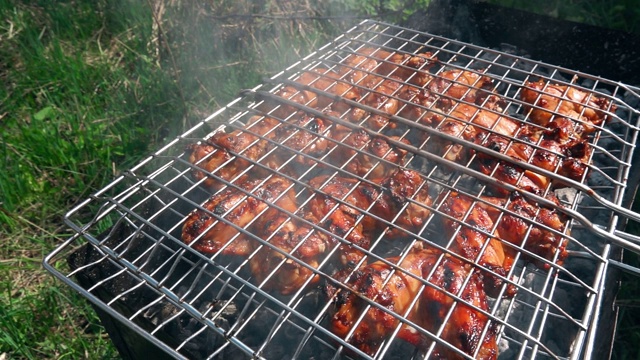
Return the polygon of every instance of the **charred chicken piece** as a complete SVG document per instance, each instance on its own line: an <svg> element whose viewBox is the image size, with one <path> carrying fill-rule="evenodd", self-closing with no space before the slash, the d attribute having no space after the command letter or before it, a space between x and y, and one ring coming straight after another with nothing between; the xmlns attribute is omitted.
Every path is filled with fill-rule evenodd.
<svg viewBox="0 0 640 360"><path fill-rule="evenodd" d="M583 126L586 133L590 133L594 131L596 127L602 125L607 119L606 111L615 111L615 105L611 104L611 101L603 97L599 97L588 91L585 91L572 86L555 84L542 80L535 82L527 82L521 93L521 99L527 103L537 107L529 106L531 120L535 123L546 127L555 117L565 117L578 122Z"/></svg>
<svg viewBox="0 0 640 360"><path fill-rule="evenodd" d="M255 179L244 182L239 187L252 195L248 195L238 188L227 188L215 194L201 206L205 209L197 209L188 216L183 226L182 235L182 240L198 251L209 254L220 252L225 255L247 256L253 249L253 240L238 231L233 225L251 231L249 225L257 218L260 213L269 207L265 200L290 211L295 211L297 207L295 197L291 182L281 177L273 176L261 184L262 179Z"/></svg>
<svg viewBox="0 0 640 360"><path fill-rule="evenodd" d="M383 262L375 262L357 269L346 282L348 290L329 287L328 292L334 298L330 323L331 329L335 334L369 355L374 355L399 326L397 337L422 349L427 349L433 341L424 332L438 333L442 329L439 339L477 359L496 359L498 354L495 325L480 310L488 311L489 307L482 283L477 273L470 274L468 267L453 258L440 255L432 250L414 249L404 258L387 258L395 267ZM430 356L435 359L461 359L461 357L439 342ZM420 331L400 321L396 316L408 319L420 327ZM370 307L363 297L379 305ZM461 298L464 302L457 300L453 296Z"/></svg>

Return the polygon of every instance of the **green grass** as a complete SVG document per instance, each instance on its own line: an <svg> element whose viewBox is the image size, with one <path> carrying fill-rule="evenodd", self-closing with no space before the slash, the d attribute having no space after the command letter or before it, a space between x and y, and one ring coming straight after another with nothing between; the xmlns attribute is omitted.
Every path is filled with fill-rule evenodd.
<svg viewBox="0 0 640 360"><path fill-rule="evenodd" d="M0 177L0 356L14 358L110 358L118 355L87 302L41 269L41 258L70 235L62 222L64 212L158 147L236 96L239 89L249 87L327 41L339 29L336 22L285 20L277 18L223 18L219 16L231 13L296 13L309 16L321 10L325 3L302 4L224 0L194 5L170 5L168 1L136 0L18 1L0 0L0 83ZM85 217L90 217L95 209L88 208Z"/></svg>
<svg viewBox="0 0 640 360"><path fill-rule="evenodd" d="M17 2L1 0L0 8L0 78L4 86L0 87L0 167L0 240L0 353L17 358L109 358L117 355L88 303L43 272L40 262L43 256L68 235L61 223L64 211L80 199L101 187L119 171L130 166L169 136L176 134L180 127L168 125L186 116L185 104L174 80L149 53L152 23L148 4L130 1Z"/></svg>
<svg viewBox="0 0 640 360"><path fill-rule="evenodd" d="M391 22L400 21L413 11L428 4L427 0L401 1L314 0L306 2L215 0L200 2L152 0L77 0L73 1L25 0L0 0L0 95L0 261L0 357L40 359L45 358L110 358L118 355L88 302L43 271L40 263L43 257L70 235L62 220L64 212L158 147L235 97L240 89L251 87L323 44L357 20L343 15L379 17ZM624 348L635 348L640 330L629 324L620 342ZM634 299L640 288L627 288L625 314L635 320ZM617 26L617 11L612 17L600 16L592 21L606 20ZM270 16L228 16L231 14L265 14ZM82 217L93 215L90 207ZM572 2L578 8L587 2ZM322 20L317 15L333 17ZM297 14L292 18L281 14Z"/></svg>

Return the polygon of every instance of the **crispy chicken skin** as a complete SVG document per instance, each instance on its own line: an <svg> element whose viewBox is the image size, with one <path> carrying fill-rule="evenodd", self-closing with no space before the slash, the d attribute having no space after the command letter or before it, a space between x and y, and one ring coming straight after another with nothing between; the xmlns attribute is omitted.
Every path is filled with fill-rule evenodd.
<svg viewBox="0 0 640 360"><path fill-rule="evenodd" d="M220 251L222 254L244 256L248 255L253 249L253 240L238 231L232 224L240 228L246 229L268 206L264 201L272 202L289 211L294 211L298 208L295 203L295 194L291 187L291 182L281 177L273 176L261 185L262 180L258 179L250 180L240 184L241 188L252 195L248 195L238 188L229 187L215 194L202 205L204 209L197 209L188 216L183 226L182 237L183 241L198 251L211 254Z"/></svg>
<svg viewBox="0 0 640 360"><path fill-rule="evenodd" d="M402 259L397 257L385 259L396 266L379 261L362 267L353 272L345 283L348 290L328 287L328 292L333 298L330 321L331 330L337 335L369 355L374 355L399 326L398 337L422 349L427 349L432 341L423 331L436 333L442 328L440 338L461 351L478 359L496 359L498 354L495 325L489 323L487 316L476 309L486 310L490 309L478 274L470 274L469 268L455 259L430 250L414 249ZM459 359L463 358L439 342L430 356L435 359ZM422 331L400 322L396 316L405 318L419 326ZM367 307L368 303L363 297L379 305ZM457 301L451 295L460 297L464 302ZM346 272L342 277L347 278Z"/></svg>

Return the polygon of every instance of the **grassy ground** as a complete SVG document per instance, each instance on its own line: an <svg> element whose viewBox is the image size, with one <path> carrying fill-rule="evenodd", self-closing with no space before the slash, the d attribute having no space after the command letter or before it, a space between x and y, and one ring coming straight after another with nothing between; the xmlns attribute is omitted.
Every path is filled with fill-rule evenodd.
<svg viewBox="0 0 640 360"><path fill-rule="evenodd" d="M30 1L0 0L0 83L0 181L0 358L107 358L118 356L88 303L53 279L40 268L42 257L70 235L61 221L65 211L141 158L236 96L238 90L248 87L324 43L342 25L336 21L282 20L282 13L311 17L329 3L301 4L226 0L205 2L187 6L179 1L126 0ZM262 18L225 16L252 12L275 15Z"/></svg>
<svg viewBox="0 0 640 360"><path fill-rule="evenodd" d="M320 0L303 2L232 0L209 0L193 5L190 1L170 0L78 0L74 1L0 0L0 94L0 258L0 358L108 358L118 356L88 303L43 272L40 264L42 257L70 235L61 220L64 212L141 158L236 96L238 89L249 87L324 43L360 16L381 16L388 21L399 21L414 9L426 6L428 1L355 1ZM229 16L251 13L269 16ZM627 300L640 292L630 289ZM626 347L637 337L622 340ZM330 19L317 19L318 14Z"/></svg>

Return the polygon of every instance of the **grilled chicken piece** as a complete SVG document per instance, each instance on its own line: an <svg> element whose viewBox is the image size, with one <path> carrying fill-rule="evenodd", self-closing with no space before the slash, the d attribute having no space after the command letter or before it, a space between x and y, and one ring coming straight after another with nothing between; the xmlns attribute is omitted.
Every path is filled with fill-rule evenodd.
<svg viewBox="0 0 640 360"><path fill-rule="evenodd" d="M262 118L248 128L252 131L257 131L255 135L243 129L235 130L230 133L217 133L204 144L192 144L187 147L190 162L196 166L191 175L197 180L205 179L204 186L215 191L223 187L223 183L207 173L210 173L225 180L240 183L251 177L266 177L269 172L264 167L275 169L282 173L293 176L297 176L313 167L327 152L331 152L329 159L333 164L359 176L367 175L372 178L382 178L389 175L396 167L391 164L401 164L407 152L391 144L381 136L370 137L364 130L354 130L334 123L323 117L316 117L301 113L283 123L272 118ZM249 170L252 161L259 161L263 166L256 166ZM328 111L328 116L337 116L334 112ZM391 138L407 143L406 139ZM235 156L236 152L244 157Z"/></svg>
<svg viewBox="0 0 640 360"><path fill-rule="evenodd" d="M310 187L317 190L312 199L293 217L272 207L256 221L255 227L262 238L276 248L263 247L250 261L254 276L261 284L267 274L274 273L264 288L276 290L283 294L288 294L299 289L310 277L315 277L312 269L317 269L323 259L337 246L338 263L343 267L351 268L363 258L364 254L359 248L368 249L372 240L388 227L384 221L391 222L406 230L401 231L394 227L388 230L388 237L407 236L407 232L417 232L429 217L431 201L427 186L416 171L399 169L387 178L377 181L385 188L381 191L378 187L350 178L320 176L309 181ZM314 224L325 230L318 230L309 224ZM315 283L318 278L313 278L308 282ZM348 243L341 242L340 238L346 239Z"/></svg>
<svg viewBox="0 0 640 360"><path fill-rule="evenodd" d="M396 165L401 165L407 153L407 151L391 144L383 136L370 136L365 130L352 130L342 126L336 125L331 133L331 137L336 141L336 148L332 150L329 156L330 162L335 166L344 168L347 171L358 176L366 176L372 179L381 179L391 174L395 169ZM391 139L408 144L407 139L399 139L396 137L391 137Z"/></svg>
<svg viewBox="0 0 640 360"><path fill-rule="evenodd" d="M365 106L355 106L350 109L345 118L354 123L357 123L364 127L377 131L384 129L393 129L398 125L390 120L389 116L396 115L400 107L401 103L397 97L402 85L401 80L397 78L384 78L380 77L378 83L374 84L370 84L371 88L362 91L363 96L356 101ZM376 109L383 114L372 111L368 108Z"/></svg>
<svg viewBox="0 0 640 360"><path fill-rule="evenodd" d="M498 212L493 215L495 221L497 221L496 233L500 238L526 250L542 258L538 259L532 256L526 256L539 267L549 269L549 262L555 262L561 265L567 256L566 243L562 235L565 228L567 219L564 215L554 209L540 206L515 191L510 197L509 204L505 207L508 211L498 220ZM553 201L557 206L561 206L559 201L555 196L550 194L547 199Z"/></svg>
<svg viewBox="0 0 640 360"><path fill-rule="evenodd" d="M231 181L238 176L237 182L241 183L247 180L247 173L242 174L243 170L246 170L250 164L243 159L237 158L225 150L208 143L194 143L187 146L185 151L188 155L188 161L195 166L191 172L192 177L197 181L204 179L203 186L210 189L218 189L222 187L220 181L215 178L208 175L207 172L213 173L224 180Z"/></svg>
<svg viewBox="0 0 640 360"><path fill-rule="evenodd" d="M475 263L486 268L490 271L481 271L487 292L493 296L497 296L504 284L503 278L507 276L513 264L515 252L511 248L503 246L499 239L484 233L493 233L494 222L485 207L479 206L472 198L453 192L446 195L440 209L442 213L452 218L443 217L442 219L445 230L448 236L455 236L452 246L452 251ZM504 295L510 297L515 294L515 288L508 285Z"/></svg>
<svg viewBox="0 0 640 360"><path fill-rule="evenodd" d="M337 96L345 99L356 100L361 96L360 89L350 83L349 81L342 79L340 74L324 68L316 68L312 70L303 72L295 80L295 84L289 84L278 90L275 94L278 97L295 102L300 106L286 104L276 98L267 98L264 104L258 107L260 110L271 115L282 119L286 119L302 109L304 106L322 110L331 105L337 111L343 112L350 106L341 101L339 106L333 99Z"/></svg>
<svg viewBox="0 0 640 360"><path fill-rule="evenodd" d="M477 142L477 138L482 138L486 136L488 129L492 132L510 136L514 135L520 125L513 120L490 111L484 110L475 106L460 103L454 107L445 120L440 123L436 128L441 132L451 136L458 137L471 142ZM460 143L453 143L447 140L435 138L430 143L430 147L436 150L448 160L456 162L464 162L468 155L468 148Z"/></svg>
<svg viewBox="0 0 640 360"><path fill-rule="evenodd" d="M495 324L489 322L488 317L477 310L488 311L489 306L478 274L469 274L469 269L458 261L430 250L414 249L404 258L385 259L396 266L392 266L380 261L358 268L346 283L348 290L329 287L328 292L334 298L330 324L332 332L369 355L374 355L399 326L397 337L426 350L433 342L424 332L438 333L442 327L440 338L465 353L478 359L496 359L498 354ZM464 358L438 342L430 358L441 359L460 359ZM419 330L401 322L392 314L405 318L419 326ZM363 296L381 306L368 306ZM452 295L462 298L464 302L454 299Z"/></svg>
<svg viewBox="0 0 640 360"><path fill-rule="evenodd" d="M446 70L436 75L428 85L428 89L433 93L441 95L440 102L442 108L448 109L459 100L482 105L491 93L494 85L492 79L479 73L471 71L458 69Z"/></svg>
<svg viewBox="0 0 640 360"><path fill-rule="evenodd" d="M340 244L340 262L344 265L358 262L364 254L358 249L350 245L354 244L364 249L369 249L370 242L382 229L380 222L368 215L363 215L362 211L366 211L386 219L392 217L392 210L388 204L382 200L380 192L377 188L371 185L362 183L357 179L336 177L331 178L321 176L310 180L309 185L313 188L321 191L307 205L308 213L305 217L326 229L331 233L344 238L352 244ZM338 199L344 203L339 203Z"/></svg>
<svg viewBox="0 0 640 360"><path fill-rule="evenodd" d="M342 62L344 65L340 71L348 76L352 83L371 88L372 84L377 84L380 80L380 76L392 76L403 80L401 81L421 86L425 85L431 78L428 70L438 61L432 53L428 52L413 55L382 50L378 48L361 48L356 53L348 55Z"/></svg>
<svg viewBox="0 0 640 360"><path fill-rule="evenodd" d="M418 172L399 168L394 173L383 180L381 184L386 190L383 194L383 199L394 209L392 218L387 220L391 220L395 219L395 227L387 231L388 236L412 236L420 231L425 224L431 214L432 199L429 193L428 185L422 178Z"/></svg>
<svg viewBox="0 0 640 360"><path fill-rule="evenodd" d="M194 179L199 180L206 178L204 186L213 190L218 190L223 187L223 183L210 176L206 172L211 173L224 180L240 183L246 180L248 176L246 171L251 164L248 160L234 155L230 152L242 155L250 160L257 161L270 149L271 145L266 139L272 139L277 135L275 129L279 127L280 121L273 118L255 116L246 129L238 129L229 133L221 132L216 134L205 143L199 144L190 144L186 149L189 162L197 167L191 172ZM260 168L253 169L262 175Z"/></svg>
<svg viewBox="0 0 640 360"><path fill-rule="evenodd" d="M530 116L531 120L535 123L546 127L555 117L565 117L578 122L583 126L586 133L593 132L597 126L602 125L607 119L606 111L614 112L616 107L611 104L611 101L603 97L599 97L590 92L582 90L572 86L555 84L542 80L535 82L527 82L521 93L521 99L527 103L537 107L529 106Z"/></svg>
<svg viewBox="0 0 640 360"><path fill-rule="evenodd" d="M246 256L253 250L253 240L238 231L232 224L240 228L247 229L254 222L261 212L270 206L263 201L270 202L289 211L295 211L297 207L295 197L291 182L281 177L273 176L260 185L263 180L259 179L248 180L239 187L252 195L248 195L238 188L227 188L214 195L202 205L204 209L197 209L188 216L183 226L182 235L182 240L198 251L210 254L220 252L225 255L231 255Z"/></svg>
<svg viewBox="0 0 640 360"><path fill-rule="evenodd" d="M567 220L566 216L554 209L542 206L527 199L521 193L513 192L507 197L480 197L485 202L475 201L470 197L454 193L450 194L444 201L441 208L442 212L463 223L460 233L464 235L462 239L456 238L457 252L469 259L476 258L480 248L484 245L487 236L473 237L463 232L466 227L472 232L476 229L480 229L493 235L492 241L482 255L481 263L492 269L500 260L499 247L494 245L500 244L504 255L502 265L506 274L510 269L519 246L540 257L523 255L529 260L541 268L549 269L549 262L555 262L561 265L567 256L566 241L563 236ZM449 219L443 219L446 228L452 234L460 223ZM550 193L546 198L561 207L560 201ZM511 243L516 246L503 246L497 239ZM487 291L492 290L486 282ZM499 269L496 274L503 275ZM477 243L471 240L480 239ZM465 218L466 213L470 214Z"/></svg>
<svg viewBox="0 0 640 360"><path fill-rule="evenodd" d="M297 290L311 277L315 277L312 269L317 269L320 263L335 246L339 246L338 254L340 265L345 266L359 262L365 254L352 244L368 250L372 238L382 230L376 220L370 216L361 214L363 210L374 212L387 218L391 216L390 210L384 202L380 201L380 192L373 185L359 184L357 180L344 178L329 178L322 176L311 180L309 185L323 193L316 193L297 217L292 217L275 209L270 209L256 224L263 238L278 250L265 246L251 259L250 264L254 276L258 282L263 282L268 274L274 274L265 285L266 289L278 290L281 294L287 295ZM299 217L326 230L330 235L314 228ZM341 243L338 237L344 238L350 243ZM295 257L297 261L288 257L282 253ZM318 278L313 278L309 283L315 283ZM345 202L340 204L337 199Z"/></svg>
<svg viewBox="0 0 640 360"><path fill-rule="evenodd" d="M438 96L427 89L406 84L398 93L398 97L405 103L398 115L406 119L417 122L419 124L433 127L440 123L445 116L441 113L443 109L437 105Z"/></svg>
<svg viewBox="0 0 640 360"><path fill-rule="evenodd" d="M571 179L580 181L585 174L592 150L586 140L576 140L564 135L566 131L559 126L554 130L544 131L529 125L523 125L515 138L509 138L496 134L491 134L485 138L476 140L483 146L506 155L512 158ZM476 168L487 174L491 174L497 165L496 177L508 183L533 192L540 194L552 180L543 175L533 171L524 171L525 179L518 180L518 176L523 173L516 164L507 164L486 153L477 152L478 162ZM562 181L557 181L556 185L562 185Z"/></svg>
<svg viewBox="0 0 640 360"><path fill-rule="evenodd" d="M257 283L261 283L271 276L264 286L264 290L275 290L284 295L288 295L302 288L305 282L311 278L310 283L316 283L318 278L311 269L318 269L323 256L336 245L336 239L302 221L274 208L270 208L265 213L256 223L256 227L259 231L261 238L271 244L275 249L264 245L249 262L252 273ZM295 257L295 259L289 258L285 254Z"/></svg>
<svg viewBox="0 0 640 360"><path fill-rule="evenodd" d="M401 109L400 116L416 121L421 124L434 127L440 124L455 107L465 105L470 107L458 109L459 114L453 113L452 116L464 121L470 121L479 108L460 103L459 100L481 105L483 110L490 109L498 112L502 110L502 103L499 97L493 94L493 81L487 77L474 72L461 70L447 70L435 76L422 88L406 85L398 93L398 97L408 103ZM477 114L482 117L475 122L481 125L494 124L495 120L490 112ZM507 133L513 131L498 128L497 131ZM494 119L489 121L486 119ZM498 122L503 125L501 121Z"/></svg>
<svg viewBox="0 0 640 360"><path fill-rule="evenodd" d="M288 122L277 130L275 137L282 146L276 146L273 156L279 164L287 163L288 169L284 172L290 172L294 174L299 174L308 169L317 162L315 160L325 154L331 147L331 142L328 137L331 129L331 122L323 118L310 116L305 113L294 119Z"/></svg>

